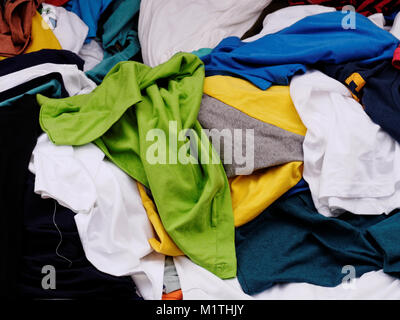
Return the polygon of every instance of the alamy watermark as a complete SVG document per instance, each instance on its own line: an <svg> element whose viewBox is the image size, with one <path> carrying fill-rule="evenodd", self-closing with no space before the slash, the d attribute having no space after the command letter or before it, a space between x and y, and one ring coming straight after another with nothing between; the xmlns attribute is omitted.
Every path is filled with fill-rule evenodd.
<svg viewBox="0 0 400 320"><path fill-rule="evenodd" d="M43 289L46 290L55 290L56 288L56 270L54 266L50 265L44 265L41 271L42 274L46 274L45 275L42 279L41 284Z"/></svg>
<svg viewBox="0 0 400 320"><path fill-rule="evenodd" d="M345 289L355 289L356 287L356 270L354 266L352 265L345 265L342 269L341 273L346 275L342 278L342 287Z"/></svg>
<svg viewBox="0 0 400 320"><path fill-rule="evenodd" d="M345 14L345 17L343 17L341 25L342 25L342 28L346 30L351 29L356 29L356 11L355 7L350 5L347 5L342 8L342 13Z"/></svg>
<svg viewBox="0 0 400 320"><path fill-rule="evenodd" d="M193 129L183 129L178 132L177 125L177 121L169 121L168 132L157 128L149 130L146 135L146 141L151 142L146 151L146 161L150 164L203 164L220 164L222 159L224 165L235 164L235 170L237 175L244 175L251 174L254 170L254 129L224 129L220 130L214 129L203 129L200 135ZM210 141L214 149L210 147Z"/></svg>

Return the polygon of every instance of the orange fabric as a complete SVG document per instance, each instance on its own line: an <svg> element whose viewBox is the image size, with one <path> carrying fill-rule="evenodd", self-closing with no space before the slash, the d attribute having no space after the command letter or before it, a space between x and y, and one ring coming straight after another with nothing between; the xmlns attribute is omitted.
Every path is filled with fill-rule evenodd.
<svg viewBox="0 0 400 320"><path fill-rule="evenodd" d="M29 44L31 39L32 19L36 12L37 7L44 1L42 0L17 0L13 2L8 1L4 4L4 8L0 8L0 55L6 57L11 57L23 53Z"/></svg>
<svg viewBox="0 0 400 320"><path fill-rule="evenodd" d="M62 49L61 45L51 29L48 26L41 16L37 11L32 20L32 25L31 40L26 50L22 53L24 54L37 51L44 49L54 49L58 50ZM5 59L9 57L0 56L0 61Z"/></svg>
<svg viewBox="0 0 400 320"><path fill-rule="evenodd" d="M177 290L167 294L163 293L162 298L162 300L183 300L183 296L182 291L180 288L179 290Z"/></svg>
<svg viewBox="0 0 400 320"><path fill-rule="evenodd" d="M361 89L365 86L366 82L360 74L356 72L356 73L351 74L345 81L345 82L349 87L351 83L354 83L356 87L354 88L355 92L350 91L354 99L358 102L360 102L360 100L356 93L359 93Z"/></svg>

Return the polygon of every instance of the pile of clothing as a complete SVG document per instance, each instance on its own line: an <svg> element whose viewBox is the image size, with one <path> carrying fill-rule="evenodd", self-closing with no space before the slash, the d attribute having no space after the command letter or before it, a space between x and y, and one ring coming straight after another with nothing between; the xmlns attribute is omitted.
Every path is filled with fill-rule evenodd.
<svg viewBox="0 0 400 320"><path fill-rule="evenodd" d="M237 299L400 299L400 164L400 126L400 1L364 1L154 0L0 0L0 159L1 281L1 298L16 299L232 300Z"/></svg>

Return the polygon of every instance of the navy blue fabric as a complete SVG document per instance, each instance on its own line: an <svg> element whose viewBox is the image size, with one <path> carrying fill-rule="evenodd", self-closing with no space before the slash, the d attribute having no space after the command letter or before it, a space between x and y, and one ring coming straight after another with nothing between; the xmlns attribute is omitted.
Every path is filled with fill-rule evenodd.
<svg viewBox="0 0 400 320"><path fill-rule="evenodd" d="M34 193L34 176L30 172L25 185L24 210L23 221L24 231L23 252L21 272L21 293L23 298L34 299L101 299L136 300L140 299L136 293L136 287L131 277L115 277L99 271L86 259L74 219L74 213L70 210L57 204L54 199L43 199L38 195ZM47 273L42 274L42 268L47 265L52 265L56 271L56 289L42 289L42 279ZM53 221L54 214L54 220L62 235L62 240L59 247L60 235ZM55 253L58 246L57 253L65 258L60 257Z"/></svg>
<svg viewBox="0 0 400 320"><path fill-rule="evenodd" d="M386 272L398 277L400 273L400 214L396 212L390 215L366 216L346 213L337 218L328 218L318 213L314 207L310 192L303 192L286 199L279 199L255 219L243 226L236 229L236 249L238 265L238 279L244 291L249 294L254 294L269 288L273 285L283 283L304 282L322 286L332 287L340 284L347 273L342 274L342 268L347 265L354 265L357 278L366 272L382 269Z"/></svg>
<svg viewBox="0 0 400 320"><path fill-rule="evenodd" d="M23 234L23 209L24 185L28 172L28 165L33 149L36 145L37 137L41 132L39 124L39 109L35 97L28 96L21 99L11 106L0 108L0 220L0 224L2 228L0 235L0 249L1 253L0 266L0 297L3 301L7 299L13 300L18 298L19 295L18 284L20 280L20 275Z"/></svg>
<svg viewBox="0 0 400 320"><path fill-rule="evenodd" d="M298 193L311 190L309 188L309 187L308 183L302 178L298 183L283 195L282 194L281 199L286 199Z"/></svg>
<svg viewBox="0 0 400 320"><path fill-rule="evenodd" d="M139 300L134 283L130 277L114 277L99 271L86 259L74 220L74 213L58 204L52 199L43 199L34 192L34 177L28 170L29 161L38 137L42 132L39 123L39 107L34 94L26 94L27 90L42 88L47 96L57 97L67 95L61 75L57 73L52 73L27 82L0 94L1 99L9 99L18 96L15 100L0 108L0 182L0 221L2 228L0 235L0 248L2 255L0 262L0 296L1 300L32 299L114 299ZM55 266L56 272L56 290L45 290L42 286L42 279L47 275L42 273L42 268L47 265ZM56 250L60 240L60 236L53 222L53 214L56 207L55 221L62 233L63 240L57 252L71 260L72 264L57 255Z"/></svg>
<svg viewBox="0 0 400 320"><path fill-rule="evenodd" d="M393 67L390 59L382 61L379 61L365 65L357 62L338 65L326 65L320 67L321 71L343 83L349 87L353 94L357 96L363 106L365 111L374 122L379 125L397 141L400 142L400 70ZM352 83L347 85L346 79L354 73L358 73L365 80L365 84L359 91L355 90L356 85Z"/></svg>
<svg viewBox="0 0 400 320"><path fill-rule="evenodd" d="M31 80L9 89L0 93L0 108L4 106L13 104L15 100L19 99L25 95L28 94L36 96L37 93L40 93L46 96L50 96L54 98L61 98L68 97L69 95L65 88L62 76L60 73L54 72Z"/></svg>
<svg viewBox="0 0 400 320"><path fill-rule="evenodd" d="M389 15L385 15L384 17L385 21L385 25L388 26L392 26L396 17L399 12L400 11L395 11L397 12L394 12Z"/></svg>
<svg viewBox="0 0 400 320"><path fill-rule="evenodd" d="M341 12L330 12L307 17L279 32L267 35L255 41L248 43L242 42L238 37L230 37L225 39L209 54L201 58L205 65L206 76L219 75L229 75L238 76L246 79L262 89L268 89L272 84L283 85L288 85L292 76L306 72L306 67L320 62L338 64L353 61L362 61L367 63L391 58L400 41L388 32L378 27L366 17L356 13L356 29L344 29L342 25L345 15Z"/></svg>
<svg viewBox="0 0 400 320"><path fill-rule="evenodd" d="M79 70L83 70L84 62L81 58L71 51L64 50L46 49L35 52L19 55L5 59L0 62L0 76L2 76L34 66L46 63L61 64L75 64Z"/></svg>

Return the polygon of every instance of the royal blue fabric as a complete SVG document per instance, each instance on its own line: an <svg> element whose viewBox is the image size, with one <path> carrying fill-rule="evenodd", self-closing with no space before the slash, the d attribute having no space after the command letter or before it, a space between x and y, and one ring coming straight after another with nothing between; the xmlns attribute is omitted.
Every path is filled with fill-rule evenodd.
<svg viewBox="0 0 400 320"><path fill-rule="evenodd" d="M95 38L97 33L98 22L102 13L106 10L108 6L113 0L70 0L65 6L66 9L73 12L79 16L85 23L89 29L87 38L86 42L90 41L91 38Z"/></svg>
<svg viewBox="0 0 400 320"><path fill-rule="evenodd" d="M310 191L308 183L302 178L296 185L289 190L283 195L282 195L280 199L286 199L294 195L305 191Z"/></svg>
<svg viewBox="0 0 400 320"><path fill-rule="evenodd" d="M209 54L201 58L205 65L206 76L219 75L229 75L238 76L248 80L263 90L269 88L272 84L281 85L288 85L292 76L306 72L306 67L320 62L336 64L352 61L359 61L370 62L392 58L394 52L400 41L388 32L380 28L364 16L356 13L356 29L344 29L341 24L345 15L341 12L330 12L307 17L287 28L274 34L267 35L253 42L248 43L240 41L238 37L229 37L225 39Z"/></svg>

